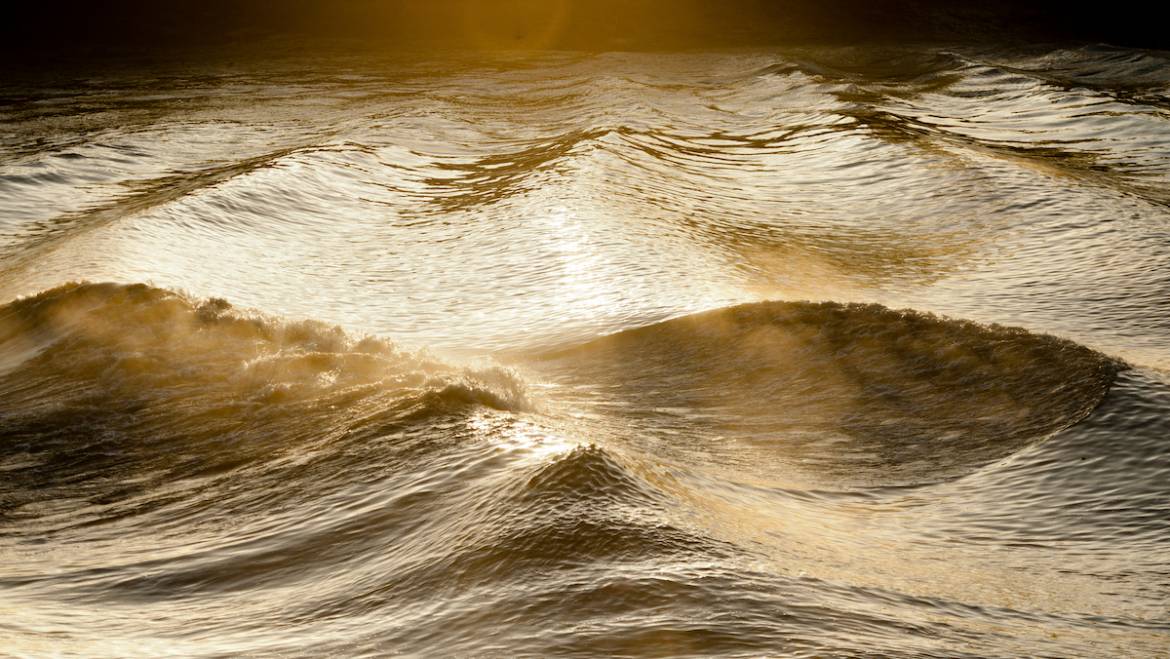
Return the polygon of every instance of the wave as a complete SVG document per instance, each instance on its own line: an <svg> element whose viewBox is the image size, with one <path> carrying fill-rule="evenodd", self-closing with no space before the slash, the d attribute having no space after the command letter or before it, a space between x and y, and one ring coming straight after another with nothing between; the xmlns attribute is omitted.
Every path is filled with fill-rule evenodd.
<svg viewBox="0 0 1170 659"><path fill-rule="evenodd" d="M102 385L128 389L122 393L168 396L167 391L148 391L147 386L174 385L189 389L205 387L207 395L233 393L237 400L305 400L358 387L373 385L455 392L452 382L491 378L498 391L484 384L475 398L503 410L524 407L523 384L482 371L461 370L424 354L400 350L390 342L372 337L353 337L337 327L314 321L287 322L236 309L223 299L194 300L180 293L144 285L72 283L0 307L0 341L6 355L24 355L20 360L9 360L4 376L11 378L16 370L18 384L51 380L80 390ZM21 387L8 387L5 392L17 392Z"/></svg>
<svg viewBox="0 0 1170 659"><path fill-rule="evenodd" d="M731 477L812 488L845 489L916 485L957 479L1078 423L1100 403L1123 364L1075 343L1049 336L863 304L765 302L721 309L629 330L525 360L527 368L565 387L570 404L605 426L600 436L632 445L633 450L729 470ZM0 307L0 428L9 439L0 458L0 467L13 477L0 498L9 513L67 493L92 500L117 499L123 481L145 473L155 485L173 477L203 477L276 465L292 451L340 452L347 443L435 425L477 409L517 412L533 409L525 384L511 369L459 367L374 337L355 337L324 323L283 321L238 309L221 299L202 300L147 285L73 283ZM609 486L610 462L585 452L586 466L601 460L602 469L570 470L574 489Z"/></svg>
<svg viewBox="0 0 1170 659"><path fill-rule="evenodd" d="M958 321L912 311L895 311L878 305L798 302L766 302L721 309L621 332L576 347L544 354L537 365L561 382L592 383L587 399L603 417L615 417L652 437L665 437L666 451L681 451L684 459L714 460L774 480L811 478L831 487L913 485L959 477L1079 422L1104 398L1121 363L1070 341L1017 329ZM671 438L671 429L680 424L701 429L699 440ZM625 402L621 407L606 407L614 398Z"/></svg>
<svg viewBox="0 0 1170 659"><path fill-rule="evenodd" d="M1170 381L1149 364L1165 364L1165 208L1166 118L1163 55L1111 49L903 48L887 43L874 49L801 47L657 56L624 52L385 59L297 56L262 68L240 65L124 72L2 91L0 155L11 155L0 182L0 316L0 546L7 652L124 656L154 650L191 656L407 654L826 654L952 656L1010 625L979 647L994 655L1153 655L1167 645L1160 548L1166 545ZM453 361L416 345L507 359L509 368ZM1023 325L1077 340L893 308L889 305Z"/></svg>
<svg viewBox="0 0 1170 659"><path fill-rule="evenodd" d="M950 52L931 52L927 53L899 48L881 47L853 48L842 47L835 50L819 50L816 57L794 57L782 63L771 65L758 71L756 75L775 75L782 76L798 72L813 78L831 82L866 83L897 83L929 89L940 87L940 80L951 81L969 65L964 59Z"/></svg>
<svg viewBox="0 0 1170 659"><path fill-rule="evenodd" d="M525 384L509 371L493 366L475 368L454 366L422 352L405 351L382 339L351 336L339 328L312 321L282 321L235 309L222 299L196 300L179 293L144 285L73 283L0 307L0 434L7 439L0 448L0 467L7 479L0 491L0 516L56 499L115 500L171 482L280 465L299 451L339 452L338 443L357 442L477 409L513 411L529 407Z"/></svg>

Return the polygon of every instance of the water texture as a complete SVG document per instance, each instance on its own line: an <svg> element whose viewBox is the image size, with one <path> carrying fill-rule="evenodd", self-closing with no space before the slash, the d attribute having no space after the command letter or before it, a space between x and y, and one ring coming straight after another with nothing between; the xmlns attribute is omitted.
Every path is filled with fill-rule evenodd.
<svg viewBox="0 0 1170 659"><path fill-rule="evenodd" d="M26 75L0 85L0 655L22 656L894 656L899 657L1166 656L1170 632L1170 54L1105 46L1017 49L885 46L637 53L452 54L306 57L116 69L68 78Z"/></svg>

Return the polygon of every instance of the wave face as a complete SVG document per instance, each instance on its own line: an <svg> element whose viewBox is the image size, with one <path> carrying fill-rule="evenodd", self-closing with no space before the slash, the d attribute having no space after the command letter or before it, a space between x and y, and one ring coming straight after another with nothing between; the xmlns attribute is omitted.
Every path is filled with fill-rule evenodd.
<svg viewBox="0 0 1170 659"><path fill-rule="evenodd" d="M1170 61L1163 52L1113 48L918 48L885 46L670 53L277 57L210 64L135 66L66 81L46 72L0 85L0 655L106 657L165 656L1159 656L1169 644L1170 548L1170 308L1170 124Z"/></svg>
<svg viewBox="0 0 1170 659"><path fill-rule="evenodd" d="M785 479L813 470L832 488L854 483L885 486L919 484L948 479L1014 453L1081 420L1103 399L1118 367L1104 356L1073 343L1014 329L982 326L861 304L769 302L718 310L623 332L548 356L545 362L572 381L592 382L607 400L616 389L625 403L668 419L682 416L687 426L705 428L714 444L734 444L732 465L740 474L762 470ZM642 422L648 437L675 423L651 418ZM669 434L661 450L671 451ZM583 404L600 395L590 391Z"/></svg>
<svg viewBox="0 0 1170 659"><path fill-rule="evenodd" d="M524 410L523 385L501 369L479 372L451 367L431 359L398 351L392 345L375 339L350 340L341 330L312 322L284 323L235 314L227 302L215 299L196 304L182 296L143 285L82 285L72 284L9 304L0 315L0 343L9 360L0 378L0 405L7 411L0 424L7 438L4 459L18 465L0 506L16 518L37 517L38 506L66 498L119 502L176 482L237 470L258 463L261 470L279 455L321 442L343 441L373 413L380 429L442 417L476 405L499 410ZM107 514L121 515L121 505L70 518L69 525L100 522ZM288 427L289 418L296 418L299 429Z"/></svg>

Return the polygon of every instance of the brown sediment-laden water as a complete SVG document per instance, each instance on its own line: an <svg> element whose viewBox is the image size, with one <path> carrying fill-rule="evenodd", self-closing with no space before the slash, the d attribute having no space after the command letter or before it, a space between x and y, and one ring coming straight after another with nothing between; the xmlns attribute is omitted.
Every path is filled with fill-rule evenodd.
<svg viewBox="0 0 1170 659"><path fill-rule="evenodd" d="M0 655L104 657L161 656L1165 656L1170 638L1170 55L1104 46L1027 48L811 47L707 52L337 56L107 70L66 80L10 80L0 96Z"/></svg>

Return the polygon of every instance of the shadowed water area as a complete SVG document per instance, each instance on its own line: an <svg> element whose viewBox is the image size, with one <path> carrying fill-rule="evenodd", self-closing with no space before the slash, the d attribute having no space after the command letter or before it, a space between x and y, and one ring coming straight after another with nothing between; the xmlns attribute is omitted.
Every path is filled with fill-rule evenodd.
<svg viewBox="0 0 1170 659"><path fill-rule="evenodd" d="M897 656L901 657L1164 656L1170 634L1170 54L1119 47L883 46L627 52L289 56L14 76L0 87L0 654L20 656Z"/></svg>

